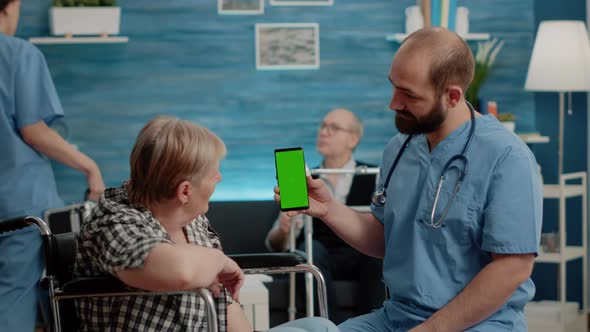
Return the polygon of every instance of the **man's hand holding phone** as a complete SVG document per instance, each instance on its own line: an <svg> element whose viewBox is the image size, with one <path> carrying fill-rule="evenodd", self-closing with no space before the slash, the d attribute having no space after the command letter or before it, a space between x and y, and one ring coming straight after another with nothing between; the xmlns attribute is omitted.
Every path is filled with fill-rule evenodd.
<svg viewBox="0 0 590 332"><path fill-rule="evenodd" d="M329 205L333 200L332 194L323 180L319 179L314 179L310 176L306 176L306 180L309 197L309 205L308 209L290 211L286 212L287 216L292 217L299 214L305 214L322 219L327 215ZM280 190L278 186L275 186L274 191L275 192L274 199L280 203Z"/></svg>
<svg viewBox="0 0 590 332"><path fill-rule="evenodd" d="M282 190L283 194L280 203L280 207L283 212L295 210L302 210L307 209L309 205L306 178L306 169L303 149L300 147L278 149L274 150L275 160L276 176L278 185Z"/></svg>
<svg viewBox="0 0 590 332"><path fill-rule="evenodd" d="M275 163L278 186L274 188L275 194L275 200L281 205L281 211L286 212L288 217L292 217L301 213L310 215L315 217L322 218L328 213L328 203L332 202L332 195L326 184L320 179L313 179L310 175L305 163L303 151L299 146L295 148L275 149Z"/></svg>

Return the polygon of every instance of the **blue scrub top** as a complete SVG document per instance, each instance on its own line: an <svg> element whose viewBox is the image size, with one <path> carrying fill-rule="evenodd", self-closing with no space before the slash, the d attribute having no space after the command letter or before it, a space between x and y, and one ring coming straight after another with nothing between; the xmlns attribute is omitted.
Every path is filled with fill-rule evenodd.
<svg viewBox="0 0 590 332"><path fill-rule="evenodd" d="M428 226L438 183L444 166L451 157L461 153L469 134L469 121L454 131L430 152L425 135L417 135L412 139L394 171L387 189L387 201L384 207L372 207L373 214L383 223L386 249L383 272L385 281L392 297L383 305L391 324L412 326L423 321L458 295L491 260L490 253L509 254L536 253L539 245L542 219L542 186L535 158L524 142L503 127L492 115L475 118L476 126L471 146L466 155L469 162L468 172L444 220L442 229ZM534 295L535 287L530 278L518 288L504 306L487 320L477 326L478 330L493 331L511 328L515 331L526 331L523 307ZM383 155L380 182L384 179L407 135L396 135L388 144ZM447 174L437 206L435 220L441 216L456 183L458 172L453 168Z"/></svg>
<svg viewBox="0 0 590 332"><path fill-rule="evenodd" d="M58 195L51 165L48 159L25 143L20 134L20 128L43 121L49 124L58 117L63 116L63 111L45 61L40 51L31 44L23 40L0 34L0 202L0 220L25 215L41 216L44 210L55 207L62 207L63 203ZM0 321L6 331L33 331L35 325L39 295L38 285L44 264L41 253L41 237L39 231L33 225L20 230L0 234Z"/></svg>
<svg viewBox="0 0 590 332"><path fill-rule="evenodd" d="M42 212L49 208L62 207L63 203L57 192L53 171L49 160L23 141L19 129L44 120L48 125L57 118L63 116L63 111L44 58L37 48L24 40L0 34L0 143L0 220L23 215L42 216Z"/></svg>

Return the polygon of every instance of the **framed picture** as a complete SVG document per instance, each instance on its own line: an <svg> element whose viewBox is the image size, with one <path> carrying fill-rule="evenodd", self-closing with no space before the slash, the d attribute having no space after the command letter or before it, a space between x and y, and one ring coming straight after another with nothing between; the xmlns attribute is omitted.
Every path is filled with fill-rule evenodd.
<svg viewBox="0 0 590 332"><path fill-rule="evenodd" d="M277 6L332 6L334 1L335 0L270 0L270 5Z"/></svg>
<svg viewBox="0 0 590 332"><path fill-rule="evenodd" d="M255 15L264 13L264 0L218 0L218 14L249 15Z"/></svg>
<svg viewBox="0 0 590 332"><path fill-rule="evenodd" d="M261 70L285 70L308 69L318 69L320 64L319 33L319 24L315 23L290 23L270 24L262 23L255 26L256 69Z"/></svg>

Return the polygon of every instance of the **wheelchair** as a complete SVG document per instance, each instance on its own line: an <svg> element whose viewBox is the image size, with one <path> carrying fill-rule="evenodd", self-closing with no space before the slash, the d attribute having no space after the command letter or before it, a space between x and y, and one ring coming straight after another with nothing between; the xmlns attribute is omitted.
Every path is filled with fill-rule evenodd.
<svg viewBox="0 0 590 332"><path fill-rule="evenodd" d="M11 232L32 225L36 226L40 231L43 241L43 250L46 262L46 272L41 281L41 286L48 290L50 306L50 331L54 332L71 331L77 331L78 323L76 319L62 320L62 317L73 318L77 317L72 301L66 301L62 307L61 302L78 298L91 297L176 295L184 292L150 292L130 288L113 276L105 276L82 278L73 278L73 270L75 259L75 245L76 233L72 232L57 234L53 234L48 226L40 217L19 217L0 222L0 233ZM306 263L302 256L291 254L246 254L244 255L230 255L242 269L245 274L276 274L309 272L316 278L320 305L320 317L328 318L326 289L323 274L314 266ZM195 291L205 300L207 319L207 327L210 332L218 332L217 321L217 315L213 298L209 290L203 288Z"/></svg>

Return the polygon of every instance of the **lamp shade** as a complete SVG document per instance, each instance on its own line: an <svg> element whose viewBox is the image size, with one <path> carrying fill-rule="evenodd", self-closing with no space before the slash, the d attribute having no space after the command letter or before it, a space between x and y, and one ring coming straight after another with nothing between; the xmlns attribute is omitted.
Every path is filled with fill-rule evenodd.
<svg viewBox="0 0 590 332"><path fill-rule="evenodd" d="M590 91L590 43L585 24L581 21L544 21L540 23L535 41L526 79L525 89L533 91Z"/></svg>

